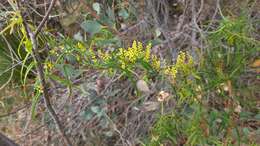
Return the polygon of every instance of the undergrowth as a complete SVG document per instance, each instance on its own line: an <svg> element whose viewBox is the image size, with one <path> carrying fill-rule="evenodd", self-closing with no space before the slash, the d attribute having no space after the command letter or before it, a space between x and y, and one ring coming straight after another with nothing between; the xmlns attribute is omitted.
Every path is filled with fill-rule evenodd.
<svg viewBox="0 0 260 146"><path fill-rule="evenodd" d="M184 105L173 107L172 112L168 114L159 116L158 120L151 131L151 137L146 145L175 145L179 144L192 145L242 145L240 144L256 145L254 137L249 135L253 133L259 131L259 129L246 124L245 117L250 117L254 121L258 120L259 114L255 113L257 106L257 96L251 95L244 95L245 90L251 91L256 93L257 91L247 86L242 80L242 76L249 73L249 65L259 52L259 41L251 38L250 34L253 30L249 19L242 17L237 18L224 18L220 21L217 29L209 33L207 40L208 47L203 55L201 61L196 69L197 75L196 73L197 78L194 78L195 85L188 89L190 92L197 91L197 102L190 103L185 101ZM181 88L186 89L188 83L185 83L178 87ZM184 95L187 99L192 98L191 94ZM176 80L184 80L181 78L177 78ZM180 96L177 100L181 100Z"/></svg>
<svg viewBox="0 0 260 146"><path fill-rule="evenodd" d="M69 89L69 97L73 89L81 88L73 82L78 79L84 78L86 70L94 70L106 77L111 77L115 75L119 75L121 80L130 82L133 89L131 96L141 97L145 95L149 96L156 95L158 104L161 110L156 115L156 120L146 136L141 139L143 145L151 146L182 145L214 145L218 146L239 145L245 144L253 146L257 145L254 134L259 132L259 127L252 126L252 123L257 122L260 116L258 112L257 103L257 89L258 85L251 84L242 78L251 73L256 79L255 71L251 72L250 64L258 58L260 46L260 42L251 36L251 33L255 31L251 20L244 16L233 18L224 17L217 23L217 27L213 30L206 33L205 46L197 55L200 56L198 61L195 61L188 51L180 51L177 56L176 61L167 60L151 51L154 45L152 40L145 43L134 40L131 46L123 47L121 41L112 35L109 29L100 25L87 39L79 34L73 39L61 35L57 37L48 32L42 33L38 38L42 59L44 66L44 74L47 80L58 84ZM22 22L22 18L18 10L14 7L8 16L11 17L0 34L4 36L8 36L13 38L8 51L8 43L1 39L0 44L0 85L9 82L9 78L14 80L18 80L17 84L22 87L22 96L31 101L31 116L35 121L38 110L37 108L43 92L39 82L39 78L35 72L35 66L36 62L31 58L32 50L32 43L29 38L25 35L25 29ZM96 28L97 22L83 21L82 26L85 31L94 31L86 26L94 23ZM165 86L156 86L153 92L148 85L159 83ZM107 116L107 114L101 113L100 107L96 107L92 110L99 114ZM5 107L8 103L0 99L0 106ZM9 70L15 63L19 65L13 69ZM168 106L169 102L173 102L172 106ZM137 105L143 104L141 100ZM107 44L111 44L108 47L104 48ZM31 28L35 29L32 23Z"/></svg>

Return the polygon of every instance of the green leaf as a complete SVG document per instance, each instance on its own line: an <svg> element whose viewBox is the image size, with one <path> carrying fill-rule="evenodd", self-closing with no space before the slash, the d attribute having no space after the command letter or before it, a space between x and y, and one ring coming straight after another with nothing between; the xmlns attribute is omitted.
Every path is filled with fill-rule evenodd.
<svg viewBox="0 0 260 146"><path fill-rule="evenodd" d="M93 113L90 111L84 111L81 115L86 121L90 120L93 116Z"/></svg>
<svg viewBox="0 0 260 146"><path fill-rule="evenodd" d="M84 31L88 32L92 36L95 34L100 32L102 25L96 21L92 20L89 20L82 22L80 26L81 26L82 29L84 29Z"/></svg>
<svg viewBox="0 0 260 146"><path fill-rule="evenodd" d="M29 73L31 71L35 64L35 62L31 62L29 66L28 66L24 75L23 85L24 84L25 85L26 84L26 80Z"/></svg>
<svg viewBox="0 0 260 146"><path fill-rule="evenodd" d="M246 127L242 129L242 130L245 135L249 135L250 134L250 130Z"/></svg>
<svg viewBox="0 0 260 146"><path fill-rule="evenodd" d="M97 40L96 43L96 45L100 47L104 47L108 46L112 44L117 44L115 45L120 44L120 39L116 37L112 38L107 38L109 39L105 38L101 40Z"/></svg>
<svg viewBox="0 0 260 146"><path fill-rule="evenodd" d="M21 82L23 82L25 80L27 79L23 79L23 73L25 66L26 68L26 63L30 55L30 54L28 51L25 57L22 61L22 65L20 71ZM25 84L24 82L23 84Z"/></svg>
<svg viewBox="0 0 260 146"><path fill-rule="evenodd" d="M94 2L92 6L93 8L97 13L99 16L101 9L100 4L96 2L95 3Z"/></svg>
<svg viewBox="0 0 260 146"><path fill-rule="evenodd" d="M60 78L60 77L53 74L49 74L49 77L56 81L57 81L63 85L67 86L71 86L71 82L68 80Z"/></svg>
<svg viewBox="0 0 260 146"><path fill-rule="evenodd" d="M114 27L115 20L114 22L114 20L109 18L109 17L104 14L100 16L100 22L103 24L107 25L112 28Z"/></svg>
<svg viewBox="0 0 260 146"><path fill-rule="evenodd" d="M122 18L126 20L129 16L128 12L124 9L121 9L118 14L119 16L124 17Z"/></svg>
<svg viewBox="0 0 260 146"><path fill-rule="evenodd" d="M64 77L68 80L77 78L80 74L81 76L82 71L81 71L77 69L73 66L69 64L56 64L55 66L59 69Z"/></svg>
<svg viewBox="0 0 260 146"><path fill-rule="evenodd" d="M41 94L39 90L36 90L36 92L35 96L32 97L31 113L31 116L34 121L36 114L37 103L39 102L40 98L39 98Z"/></svg>
<svg viewBox="0 0 260 146"><path fill-rule="evenodd" d="M90 108L92 112L93 111L96 115L97 113L97 117L101 117L103 114L103 110L98 106L93 106Z"/></svg>
<svg viewBox="0 0 260 146"><path fill-rule="evenodd" d="M107 14L110 20L113 20L111 21L115 22L115 15L113 10L109 7L107 10Z"/></svg>
<svg viewBox="0 0 260 146"><path fill-rule="evenodd" d="M101 112L101 110L99 106L91 106L91 110L95 113L97 114Z"/></svg>
<svg viewBox="0 0 260 146"><path fill-rule="evenodd" d="M256 116L254 117L256 120L260 120L260 114L256 114L258 115L254 115Z"/></svg>
<svg viewBox="0 0 260 146"><path fill-rule="evenodd" d="M32 44L30 40L28 39L27 38L24 42L26 52L31 53L32 51Z"/></svg>

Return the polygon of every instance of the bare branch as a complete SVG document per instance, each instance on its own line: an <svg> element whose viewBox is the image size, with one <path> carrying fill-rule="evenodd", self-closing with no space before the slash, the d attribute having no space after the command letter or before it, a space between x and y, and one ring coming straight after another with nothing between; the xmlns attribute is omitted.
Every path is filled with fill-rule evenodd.
<svg viewBox="0 0 260 146"><path fill-rule="evenodd" d="M56 1L57 0L52 0L50 5L44 17L37 28L34 34L36 37L38 34L41 30L47 20L54 5Z"/></svg>
<svg viewBox="0 0 260 146"><path fill-rule="evenodd" d="M3 146L18 146L15 142L4 135L0 133L0 145Z"/></svg>
<svg viewBox="0 0 260 146"><path fill-rule="evenodd" d="M46 22L52 8L53 7L56 0L52 0L47 12L46 12L45 16L36 30L35 33L32 32L29 26L25 20L23 13L21 16L23 17L23 24L25 28L27 37L31 40L32 46L32 52L31 54L36 64L36 68L41 85L43 89L43 96L45 104L46 107L50 115L54 121L56 125L56 126L60 133L64 141L68 146L72 146L72 145L69 139L66 135L65 131L63 128L62 124L61 124L57 115L51 104L50 99L51 96L48 91L48 86L45 78L43 65L38 51L37 36L44 24ZM18 2L18 6L21 11L21 6Z"/></svg>

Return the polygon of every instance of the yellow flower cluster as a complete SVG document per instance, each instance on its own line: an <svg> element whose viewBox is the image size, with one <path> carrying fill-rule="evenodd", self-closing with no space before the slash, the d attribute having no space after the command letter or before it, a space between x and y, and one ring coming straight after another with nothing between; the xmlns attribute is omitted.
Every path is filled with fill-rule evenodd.
<svg viewBox="0 0 260 146"><path fill-rule="evenodd" d="M182 66L185 62L186 58L186 54L185 53L181 51L178 56L177 58L176 65L177 68L181 68Z"/></svg>
<svg viewBox="0 0 260 146"><path fill-rule="evenodd" d="M149 62L150 59L151 49L152 46L150 42L146 47L144 59L145 61Z"/></svg>
<svg viewBox="0 0 260 146"><path fill-rule="evenodd" d="M43 93L43 87L40 85L36 83L34 87L34 89L40 93Z"/></svg>
<svg viewBox="0 0 260 146"><path fill-rule="evenodd" d="M135 63L138 58L142 55L142 51L143 47L141 43L139 41L137 46L137 42L135 41L134 41L131 48L129 48L126 50L125 50L122 48L120 48L118 56L119 55L120 57L124 57L122 59L124 58L124 60L128 61L127 60L132 63Z"/></svg>
<svg viewBox="0 0 260 146"><path fill-rule="evenodd" d="M186 53L181 51L177 58L176 65L175 65L178 71L179 70L183 72L183 73L188 74L190 73L194 64L194 62L192 58L192 56L190 56L190 55Z"/></svg>
<svg viewBox="0 0 260 146"><path fill-rule="evenodd" d="M124 69L125 69L126 65L125 61L125 57L124 53L125 55L125 50L123 48L119 48L119 53L118 51L117 56L119 56L119 61L121 65L121 68Z"/></svg>
<svg viewBox="0 0 260 146"><path fill-rule="evenodd" d="M90 55L93 62L96 63L97 63L97 60L96 55L93 50L91 46L89 49L89 51Z"/></svg>
<svg viewBox="0 0 260 146"><path fill-rule="evenodd" d="M165 74L170 76L174 79L175 79L177 74L177 70L176 66L170 66L166 67L166 68L164 72Z"/></svg>
<svg viewBox="0 0 260 146"><path fill-rule="evenodd" d="M108 62L111 58L112 60L112 57L109 53L105 52L103 52L100 50L98 50L98 55L100 58L101 59L105 62Z"/></svg>
<svg viewBox="0 0 260 146"><path fill-rule="evenodd" d="M161 64L160 61L160 60L157 56L153 55L152 54L151 62L152 60L151 64L152 66L156 71L160 71L160 69L161 65L159 64Z"/></svg>
<svg viewBox="0 0 260 146"><path fill-rule="evenodd" d="M172 66L167 66L164 71L165 74L171 76L174 80L176 77L178 72L180 71L186 74L189 74L190 73L193 66L193 61L192 57L188 54L184 52L181 51L177 58L176 64Z"/></svg>
<svg viewBox="0 0 260 146"><path fill-rule="evenodd" d="M51 69L49 70L53 69L54 65L52 62L48 61L45 63L44 64L44 68L47 69Z"/></svg>
<svg viewBox="0 0 260 146"><path fill-rule="evenodd" d="M115 58L116 58L119 63L121 68L123 69L127 69L127 65L134 65L138 60L142 60L148 63L152 66L152 68L159 72L161 71L166 75L172 76L173 81L176 77L178 72L180 72L184 74L184 75L188 75L192 70L193 65L193 61L192 57L188 54L184 52L181 51L177 58L176 64L172 65L173 64L166 64L164 68L162 70L161 66L160 57L159 59L156 55L152 55L151 52L152 45L150 44L149 44L145 47L144 48L142 42L133 41L132 46L126 49L124 48L119 48L118 52L114 54L100 51L98 51L98 56L102 62L107 62L113 58L113 54ZM96 56L91 47L90 47L89 51L90 53L92 58L91 58L94 63L98 61L97 60ZM78 47L83 49L84 47L80 44L78 44Z"/></svg>
<svg viewBox="0 0 260 146"><path fill-rule="evenodd" d="M83 52L86 51L86 48L83 43L78 42L77 45L77 46L79 49L79 50Z"/></svg>
<svg viewBox="0 0 260 146"><path fill-rule="evenodd" d="M118 53L116 54L119 58L119 62L121 63L121 68L125 69L126 65L130 63L132 64L136 63L137 60L142 58L147 62L149 62L151 58L150 59L151 46L152 48L151 44L148 44L144 50L143 46L141 42L133 41L133 42L132 46L127 49L121 48L120 48ZM158 69L158 64L160 64L160 62L154 56L152 63L153 61L156 65Z"/></svg>

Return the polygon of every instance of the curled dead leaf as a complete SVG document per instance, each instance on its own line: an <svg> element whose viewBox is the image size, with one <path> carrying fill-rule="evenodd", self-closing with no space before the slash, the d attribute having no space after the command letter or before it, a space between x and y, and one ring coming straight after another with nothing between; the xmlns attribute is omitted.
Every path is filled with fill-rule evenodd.
<svg viewBox="0 0 260 146"><path fill-rule="evenodd" d="M157 98L159 102L162 102L163 101L171 95L167 92L165 91L160 91Z"/></svg>
<svg viewBox="0 0 260 146"><path fill-rule="evenodd" d="M242 109L242 107L238 104L234 110L236 113L240 113Z"/></svg>
<svg viewBox="0 0 260 146"><path fill-rule="evenodd" d="M101 90L104 90L107 83L108 82L106 78L101 78L103 77L99 78L96 80L95 88L98 95L99 94L103 91Z"/></svg>
<svg viewBox="0 0 260 146"><path fill-rule="evenodd" d="M149 93L150 91L150 90L147 84L144 80L138 80L136 84L138 90L142 92Z"/></svg>

